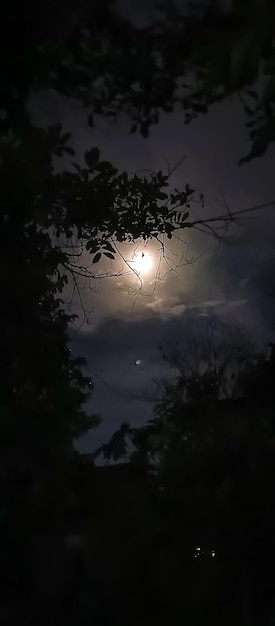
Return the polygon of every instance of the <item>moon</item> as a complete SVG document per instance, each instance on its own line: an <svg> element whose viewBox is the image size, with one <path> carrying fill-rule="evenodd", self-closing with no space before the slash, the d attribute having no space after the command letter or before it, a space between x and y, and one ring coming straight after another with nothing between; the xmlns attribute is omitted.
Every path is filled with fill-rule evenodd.
<svg viewBox="0 0 275 626"><path fill-rule="evenodd" d="M143 275L149 272L152 267L152 260L151 256L143 252L138 254L134 254L131 263L132 266L134 271L139 275Z"/></svg>

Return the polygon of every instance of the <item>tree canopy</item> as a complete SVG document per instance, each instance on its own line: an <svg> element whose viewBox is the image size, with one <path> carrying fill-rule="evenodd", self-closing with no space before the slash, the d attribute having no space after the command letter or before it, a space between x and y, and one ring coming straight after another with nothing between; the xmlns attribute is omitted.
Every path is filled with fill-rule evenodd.
<svg viewBox="0 0 275 626"><path fill-rule="evenodd" d="M190 367L190 355L182 355L181 361L171 353L167 355L173 369L178 368L178 376L160 384L161 396L155 407L154 418L141 428L133 428L125 424L101 450L106 458L125 458L130 455L132 462L148 468L154 474L166 511L162 518L167 533L166 544L169 554L166 566L172 569L165 573L172 578L172 585L183 585L180 595L170 592L176 616L192 617L194 623L200 623L202 607L194 605L194 596L202 598L204 608L216 624L222 620L230 624L236 620L246 624L259 623L272 617L274 608L268 564L274 557L273 529L275 510L272 484L274 480L274 395L272 390L274 377L274 345L265 353L240 353L241 345L235 344L236 352L226 351L229 356L224 369L207 366L201 373ZM174 574L176 554L180 554L181 570ZM215 351L212 345L212 358Z"/></svg>
<svg viewBox="0 0 275 626"><path fill-rule="evenodd" d="M1 58L6 60L1 69L2 101L1 131L16 127L17 132L25 125L27 118L26 101L33 90L54 89L67 97L79 100L86 106L89 124L93 126L96 113L116 118L121 110L126 111L131 120L131 133L139 130L144 137L148 137L150 125L158 123L161 112L172 112L178 104L183 110L186 124L199 115L207 112L211 104L225 100L236 94L239 98L247 118L246 124L251 142L251 151L240 162L262 155L274 138L274 32L275 24L274 3L270 0L232 1L229 11L224 11L220 2L192 3L184 14L168 3L161 6L154 22L143 28L138 28L124 19L116 10L114 3L109 0L101 4L98 0L66 3L62 0L39 7L31 0L24 4L21 0L15 0L11 3L3 2L1 8Z"/></svg>

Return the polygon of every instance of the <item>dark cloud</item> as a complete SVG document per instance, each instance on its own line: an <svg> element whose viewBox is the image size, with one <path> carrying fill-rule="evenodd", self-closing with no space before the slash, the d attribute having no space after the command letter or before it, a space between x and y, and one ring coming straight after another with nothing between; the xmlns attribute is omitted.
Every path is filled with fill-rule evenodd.
<svg viewBox="0 0 275 626"><path fill-rule="evenodd" d="M261 297L257 297L248 285L244 297L226 299L203 301L196 305L178 305L172 307L169 316L164 317L149 309L145 318L135 320L118 318L106 318L92 333L76 335L74 339L74 351L86 356L95 385L95 391L92 403L93 410L99 410L103 417L103 422L99 429L84 438L81 445L95 447L110 437L113 432L124 420L136 425L146 422L152 414L154 404L152 398L157 396L153 380L171 375L171 370L163 360L159 347L166 346L184 350L187 339L191 338L195 328L202 328L205 321L215 319L229 326L240 327L253 345L259 338L270 339L271 327L270 305ZM141 361L137 366L136 361Z"/></svg>

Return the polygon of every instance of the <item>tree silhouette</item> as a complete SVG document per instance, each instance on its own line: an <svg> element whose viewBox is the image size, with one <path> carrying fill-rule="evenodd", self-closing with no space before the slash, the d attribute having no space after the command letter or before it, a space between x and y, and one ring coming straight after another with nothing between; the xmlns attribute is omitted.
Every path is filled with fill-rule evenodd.
<svg viewBox="0 0 275 626"><path fill-rule="evenodd" d="M201 620L201 607L194 606L194 588L197 597L203 597L204 608L217 624L223 618L228 624L235 620L249 624L259 624L271 618L274 608L268 565L274 557L274 545L272 529L274 524L275 506L272 487L274 479L274 395L272 389L274 378L274 345L266 354L248 353L240 368L236 363L238 373L232 382L232 395L225 397L220 382L220 372L207 369L196 375L195 386L192 372L188 375L186 355L180 362L179 377L162 385L162 398L156 406L154 419L141 429L124 429L120 434L128 437L137 448L131 456L133 462L153 467L166 510L166 544L171 552L166 568L175 563L175 550L181 555L182 571L174 576L169 569L172 588L176 579L184 587L186 578L191 577L192 583L182 603L177 599L176 616L192 615L195 624ZM232 370L232 360L222 374L225 378ZM230 350L233 359L238 357L239 350ZM173 357L170 362L175 368L175 361ZM182 395L182 387L188 391Z"/></svg>
<svg viewBox="0 0 275 626"><path fill-rule="evenodd" d="M115 119L122 109L131 117L131 133L139 130L144 137L148 137L150 125L158 123L161 112L172 112L178 103L183 109L186 123L208 111L209 106L237 94L247 117L247 126L252 146L250 152L241 162L263 155L274 136L274 49L273 45L275 21L274 4L271 0L232 1L228 11L223 11L221 2L189 3L189 8L184 14L168 3L159 6L159 12L154 23L145 28L138 28L123 19L109 0L77 3L73 0L68 4L61 0L39 9L33 0L23 4L21 0L13 0L12 4L4 1L1 6L1 58L3 59L1 81L3 94L1 128L5 133L12 129L21 132L28 122L27 99L32 90L54 89L68 97L79 100L87 107L89 124L93 126L95 116L101 113Z"/></svg>
<svg viewBox="0 0 275 626"><path fill-rule="evenodd" d="M1 124L4 131L16 127L17 132L25 126L28 117L25 102L32 89L54 89L69 97L78 99L87 107L90 125L94 125L94 115L100 112L115 119L120 110L126 110L132 120L132 133L139 129L144 138L148 136L150 125L158 123L161 112L171 112L178 103L183 108L186 124L199 115L207 112L210 105L237 94L244 108L252 146L251 151L241 162L263 154L274 137L274 55L273 43L275 19L273 1L232 2L230 11L225 12L219 8L220 3L194 3L184 15L164 3L155 23L139 30L124 20L115 10L112 2L70 2L69 6L62 0L55 4L49 3L40 11L32 0L24 4L19 0L14 0L13 4L1 3L1 56L6 62L2 69L3 105L4 114ZM261 73L263 80L257 81Z"/></svg>

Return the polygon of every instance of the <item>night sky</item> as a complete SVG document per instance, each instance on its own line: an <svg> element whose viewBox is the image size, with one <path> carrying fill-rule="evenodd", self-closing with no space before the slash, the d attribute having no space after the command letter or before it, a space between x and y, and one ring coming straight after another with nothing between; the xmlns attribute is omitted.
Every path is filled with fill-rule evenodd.
<svg viewBox="0 0 275 626"><path fill-rule="evenodd" d="M85 284L80 286L84 306L89 312L89 323L72 329L73 351L86 357L94 384L94 392L91 408L102 415L102 425L87 435L78 443L82 451L91 451L108 439L124 420L136 425L144 423L152 415L154 387L152 380L168 372L159 350L159 344L180 345L196 321L205 315L216 316L221 320L244 328L252 341L267 341L273 338L274 309L275 235L275 213L272 207L248 215L230 228L222 244L210 237L191 232L188 239L183 231L182 236L190 244L189 259L199 257L196 261L167 274L165 280L153 284L153 270L145 276L142 293L136 298L129 294L121 281L114 278L102 279L97 294ZM182 112L163 114L159 126L152 128L148 140L129 133L129 120L121 116L116 123L100 118L96 120L95 128L88 128L86 114L79 105L66 101L52 92L32 99L31 107L36 121L45 125L62 121L64 130L70 130L73 136L72 143L80 160L85 150L95 146L100 148L102 158L110 161L122 170L129 172L148 168L156 171L174 167L185 154L185 159L175 172L170 185L184 189L186 182L196 190L197 197L203 192L206 204L203 209L196 203L192 208L192 214L208 216L225 213L225 201L233 212L273 200L275 196L274 167L275 148L271 146L264 157L239 167L237 162L249 150L241 105L236 98L227 103L213 106L207 115L184 127ZM186 253L186 247L182 242L172 240L172 257L176 264ZM138 20L146 17L145 5L132 3L132 12ZM78 299L74 297L72 309L82 315ZM134 277L129 276L126 281L132 293L135 287ZM149 251L155 263L159 253L151 247Z"/></svg>

